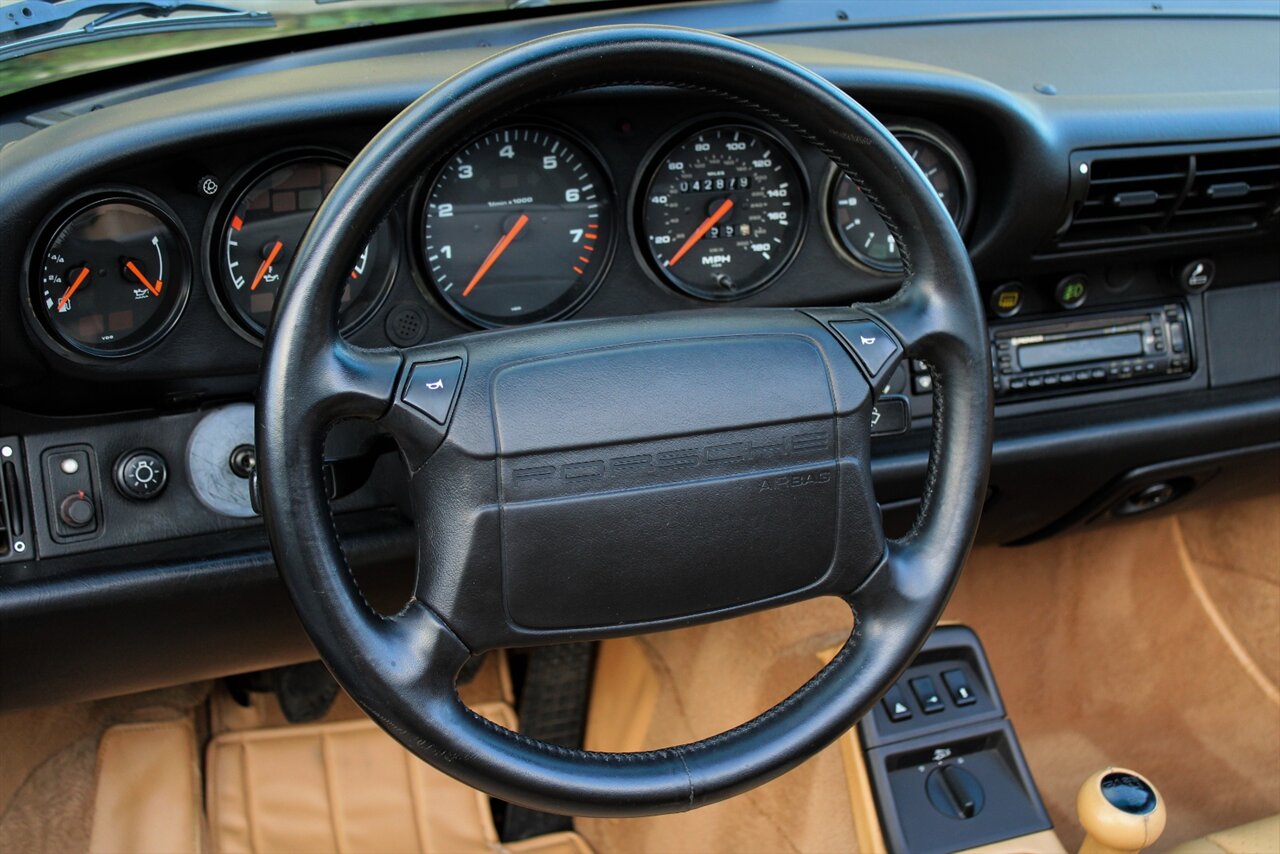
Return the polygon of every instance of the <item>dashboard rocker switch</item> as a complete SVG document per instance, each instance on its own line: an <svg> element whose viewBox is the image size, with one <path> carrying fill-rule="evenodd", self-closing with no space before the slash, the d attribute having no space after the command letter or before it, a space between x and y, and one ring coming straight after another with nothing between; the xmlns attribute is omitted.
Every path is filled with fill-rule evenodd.
<svg viewBox="0 0 1280 854"><path fill-rule="evenodd" d="M945 705L931 676L920 676L909 680L910 687L925 714L934 714L944 711Z"/></svg>
<svg viewBox="0 0 1280 854"><path fill-rule="evenodd" d="M967 675L961 669L952 669L945 671L941 674L943 681L955 705L960 706L966 706L975 703L977 698L969 682Z"/></svg>
<svg viewBox="0 0 1280 854"><path fill-rule="evenodd" d="M881 701L885 712L891 722L895 723L908 720L912 717L911 708L907 705L904 693L900 685L895 683L883 697Z"/></svg>

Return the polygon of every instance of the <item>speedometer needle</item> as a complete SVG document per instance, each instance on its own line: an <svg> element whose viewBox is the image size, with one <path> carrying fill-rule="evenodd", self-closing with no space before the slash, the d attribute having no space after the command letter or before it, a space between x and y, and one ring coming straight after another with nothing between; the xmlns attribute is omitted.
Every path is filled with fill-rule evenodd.
<svg viewBox="0 0 1280 854"><path fill-rule="evenodd" d="M162 282L158 279L154 286L132 261L128 261L125 266L128 271L141 281L147 289L155 296L159 296L162 286Z"/></svg>
<svg viewBox="0 0 1280 854"><path fill-rule="evenodd" d="M271 267L283 247L282 241L276 241L274 245L256 273L251 285L251 291L255 291L269 268Z"/></svg>
<svg viewBox="0 0 1280 854"><path fill-rule="evenodd" d="M710 216L705 219L680 248L664 265L669 268L673 267L706 233L712 227L730 211L733 206L733 199L725 199Z"/></svg>
<svg viewBox="0 0 1280 854"><path fill-rule="evenodd" d="M89 275L90 270L86 265L82 270L58 302L57 307L57 311L61 311L72 296Z"/></svg>
<svg viewBox="0 0 1280 854"><path fill-rule="evenodd" d="M529 219L527 215L521 214L509 231L501 237L462 292L462 296L466 297L481 280L523 228L528 223Z"/></svg>

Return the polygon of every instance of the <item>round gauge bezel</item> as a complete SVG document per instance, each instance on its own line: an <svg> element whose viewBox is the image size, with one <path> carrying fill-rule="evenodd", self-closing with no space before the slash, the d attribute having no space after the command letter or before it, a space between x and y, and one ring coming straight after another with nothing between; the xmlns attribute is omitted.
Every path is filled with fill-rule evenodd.
<svg viewBox="0 0 1280 854"><path fill-rule="evenodd" d="M76 360L91 363L101 360L116 360L136 356L154 347L172 331L185 310L190 294L194 263L189 237L178 216L159 198L136 187L108 186L87 191L71 197L44 219L36 231L37 237L25 256L23 276L26 283L28 318L34 331L42 341ZM125 348L102 349L68 338L53 325L41 305L39 275L55 235L83 213L95 207L114 203L129 204L140 208L155 216L170 231L184 266L176 283L170 277L170 305L162 322L143 338Z"/></svg>
<svg viewBox="0 0 1280 854"><path fill-rule="evenodd" d="M612 265L618 232L625 227L625 215L619 204L612 174L596 146L577 132L557 122L541 118L526 120L503 121L467 137L427 170L411 196L410 236L417 273L415 279L422 293L441 310L478 328L487 329L517 328L563 320L581 310L602 284ZM579 147L599 173L602 186L600 196L608 199L614 224L608 232L595 276L570 303L553 313L533 320L504 324L476 315L445 296L432 273L426 250L425 229L430 193L449 164L460 152L491 134L515 128L538 130L556 135Z"/></svg>
<svg viewBox="0 0 1280 854"><path fill-rule="evenodd" d="M756 295L777 282L793 263L807 237L811 191L808 172L794 145L776 129L752 117L734 113L724 113L687 120L666 133L646 152L632 188L630 210L632 221L630 231L634 249L643 267L657 284L699 302L736 302ZM648 191L661 166L676 148L684 144L695 134L724 127L740 127L767 138L779 146L789 159L800 186L796 235L783 260L774 271L760 282L740 293L718 296L699 293L657 263L651 251L645 231L644 214Z"/></svg>
<svg viewBox="0 0 1280 854"><path fill-rule="evenodd" d="M962 199L959 219L954 222L958 231L964 238L976 205L974 169L963 149L949 134L939 128L912 123L890 123L885 126L901 143L901 138L914 136L937 147L954 165L959 176ZM845 244L839 234L836 220L835 195L843 172L832 162L824 179L822 208L827 238L844 260L859 268L884 276L902 276L903 270L901 263L889 264L865 257Z"/></svg>
<svg viewBox="0 0 1280 854"><path fill-rule="evenodd" d="M235 210L246 194L266 176L279 169L307 160L320 160L346 168L354 157L341 149L314 146L291 149L259 159L238 171L230 184L230 188L206 222L202 263L210 296L220 316L238 336L261 347L265 339L265 329L241 315L227 297L229 284L224 279L220 255L225 235ZM401 232L395 210L390 210L378 230L386 226L392 237L386 273L381 282L371 283L377 290L368 306L358 317L343 322L340 329L342 335L349 335L359 330L375 315L385 302L398 271L401 253L394 238Z"/></svg>

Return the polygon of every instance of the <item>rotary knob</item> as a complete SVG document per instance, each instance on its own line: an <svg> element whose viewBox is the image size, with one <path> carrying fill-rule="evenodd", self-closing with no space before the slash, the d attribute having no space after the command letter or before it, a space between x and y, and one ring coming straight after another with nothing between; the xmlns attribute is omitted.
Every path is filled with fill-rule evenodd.
<svg viewBox="0 0 1280 854"><path fill-rule="evenodd" d="M59 506L59 515L63 523L69 528L79 529L92 525L96 512L93 502L82 490L64 497Z"/></svg>
<svg viewBox="0 0 1280 854"><path fill-rule="evenodd" d="M168 471L167 464L162 456L154 451L141 449L126 453L117 462L115 468L115 482L118 489L124 496L136 500L149 500L158 496L163 490L167 482Z"/></svg>

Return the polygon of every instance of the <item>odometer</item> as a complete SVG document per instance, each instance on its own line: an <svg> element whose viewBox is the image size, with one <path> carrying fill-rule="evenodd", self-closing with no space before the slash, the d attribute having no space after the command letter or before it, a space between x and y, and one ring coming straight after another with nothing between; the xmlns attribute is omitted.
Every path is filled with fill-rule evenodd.
<svg viewBox="0 0 1280 854"><path fill-rule="evenodd" d="M515 325L553 319L573 311L590 295L607 265L613 230L613 208L603 172L581 145L557 131L531 127L508 127L487 133L451 155L428 190L423 215L423 257L438 296L460 314L484 326Z"/></svg>
<svg viewBox="0 0 1280 854"><path fill-rule="evenodd" d="M642 239L655 270L674 285L692 296L713 300L738 299L764 287L788 264L800 242L804 216L804 186L794 159L780 141L757 128L741 125L722 125L698 131L672 146L653 168L642 202Z"/></svg>

